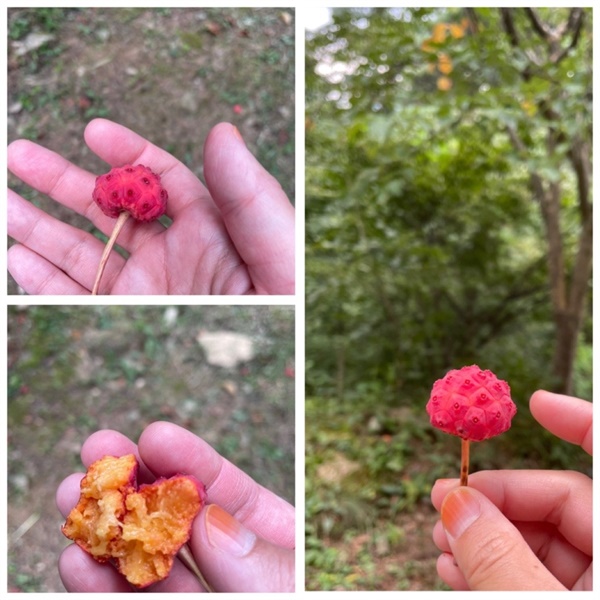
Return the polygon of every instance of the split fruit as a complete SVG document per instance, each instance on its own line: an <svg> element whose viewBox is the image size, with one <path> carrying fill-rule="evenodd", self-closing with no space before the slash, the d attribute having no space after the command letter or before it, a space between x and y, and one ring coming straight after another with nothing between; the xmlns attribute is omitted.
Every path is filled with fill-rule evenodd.
<svg viewBox="0 0 600 600"><path fill-rule="evenodd" d="M177 475L138 487L136 481L138 464L133 454L120 457L105 456L91 465L81 483L81 494L78 504L71 512L62 528L63 533L99 562L113 560L118 570L134 586L142 588L162 580L168 576L177 553L189 538L193 521L206 501L206 492L203 484L191 476Z"/></svg>

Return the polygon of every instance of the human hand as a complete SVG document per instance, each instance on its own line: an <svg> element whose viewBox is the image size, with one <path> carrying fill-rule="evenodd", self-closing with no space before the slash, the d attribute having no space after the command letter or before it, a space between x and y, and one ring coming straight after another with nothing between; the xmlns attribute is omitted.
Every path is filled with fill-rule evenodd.
<svg viewBox="0 0 600 600"><path fill-rule="evenodd" d="M469 487L459 486L458 480L438 480L432 490L432 502L441 515L433 534L434 541L442 553L437 562L438 575L454 590L592 590L592 482L586 475L572 471L501 470L479 472L469 476ZM530 409L536 420L552 433L569 442L580 445L588 454L592 455L592 404L580 399L537 390L530 399Z"/></svg>
<svg viewBox="0 0 600 600"><path fill-rule="evenodd" d="M216 452L212 447L189 431L171 423L157 422L146 427L137 444L116 431L104 430L91 434L80 451L85 467L106 455L120 456L131 453L135 454L140 464L139 481L146 484L161 476L167 477L180 473L194 476L207 486L208 503L194 520L189 546L196 562L209 585L219 592L294 592L294 508L276 495L262 487ZM110 563L99 563L73 543L65 549L59 558L59 572L66 589L71 592L132 592L132 588ZM204 590L197 578L176 558L171 574L166 579L143 590L154 592L199 592ZM79 500L81 473L69 475L60 485L56 495L57 506L65 518Z"/></svg>
<svg viewBox="0 0 600 600"><path fill-rule="evenodd" d="M119 244L130 253L127 259L112 251L103 277L100 294L293 294L295 277L294 254L294 209L277 181L265 171L248 150L235 126L225 123L214 126L206 140L204 150L205 187L191 171L175 158L125 127L104 119L95 119L87 125L84 136L89 148L110 165L144 164L159 174L169 196L167 215L173 222L166 228L159 222L140 224L130 219L119 237ZM8 268L17 283L29 294L90 294L104 244L93 235L61 222L8 190L8 234L19 243L8 250ZM17 140L8 146L8 168L22 181L85 217L108 236L116 221L104 215L91 199L96 175L79 168L55 153L27 140Z"/></svg>

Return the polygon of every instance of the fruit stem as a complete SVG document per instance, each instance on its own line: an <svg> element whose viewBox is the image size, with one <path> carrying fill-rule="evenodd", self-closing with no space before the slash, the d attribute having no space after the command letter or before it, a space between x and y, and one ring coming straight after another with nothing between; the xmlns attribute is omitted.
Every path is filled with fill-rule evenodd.
<svg viewBox="0 0 600 600"><path fill-rule="evenodd" d="M119 234L130 215L128 212L122 212L117 219L113 230L104 250L100 261L92 291L92 295L98 295L98 291L101 279L111 251Z"/></svg>
<svg viewBox="0 0 600 600"><path fill-rule="evenodd" d="M202 574L196 562L188 545L184 545L179 551L179 557L182 561L194 574L198 579L207 592L215 592L212 588L208 583Z"/></svg>
<svg viewBox="0 0 600 600"><path fill-rule="evenodd" d="M469 460L469 448L470 441L461 438L461 463L460 486L468 486Z"/></svg>

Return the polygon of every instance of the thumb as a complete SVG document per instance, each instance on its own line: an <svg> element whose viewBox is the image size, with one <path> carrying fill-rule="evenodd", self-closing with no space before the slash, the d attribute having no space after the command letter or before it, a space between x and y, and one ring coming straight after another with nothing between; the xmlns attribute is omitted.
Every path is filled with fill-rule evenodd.
<svg viewBox="0 0 600 600"><path fill-rule="evenodd" d="M236 128L229 123L220 123L211 130L205 143L204 158L204 171L206 183L210 193L221 213L230 236L240 255L248 268L258 294L294 294L294 278L295 226L294 209L278 181L264 169L247 148Z"/></svg>
<svg viewBox="0 0 600 600"><path fill-rule="evenodd" d="M448 493L441 507L441 519L455 560L471 590L566 590L558 581L539 560L516 528L488 498L473 488L462 486Z"/></svg>
<svg viewBox="0 0 600 600"><path fill-rule="evenodd" d="M202 511L194 524L194 532L192 546L199 568L209 584L218 592L293 592L295 588L295 559L293 550L276 546L257 536L219 506L211 504Z"/></svg>

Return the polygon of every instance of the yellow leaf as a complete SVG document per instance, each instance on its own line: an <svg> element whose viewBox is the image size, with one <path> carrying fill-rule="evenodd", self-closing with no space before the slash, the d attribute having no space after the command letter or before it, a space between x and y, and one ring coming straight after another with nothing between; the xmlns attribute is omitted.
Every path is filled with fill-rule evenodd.
<svg viewBox="0 0 600 600"><path fill-rule="evenodd" d="M445 42L447 30L447 25L444 23L439 23L434 26L433 30L432 41L437 44Z"/></svg>
<svg viewBox="0 0 600 600"><path fill-rule="evenodd" d="M452 80L447 77L443 76L438 78L437 82L437 86L439 90L443 91L447 91L451 89L452 87Z"/></svg>
<svg viewBox="0 0 600 600"><path fill-rule="evenodd" d="M451 73L453 69L452 62L450 58L447 54L441 53L438 58L438 68L440 72L446 75Z"/></svg>
<svg viewBox="0 0 600 600"><path fill-rule="evenodd" d="M528 116L533 116L535 115L537 111L537 106L531 101L529 100L525 100L521 102L521 106Z"/></svg>
<svg viewBox="0 0 600 600"><path fill-rule="evenodd" d="M449 25L450 34L453 38L458 39L464 37L465 33L465 27L462 25L453 23Z"/></svg>
<svg viewBox="0 0 600 600"><path fill-rule="evenodd" d="M421 46L421 50L425 52L435 52L435 47L431 46L432 38L429 38L422 42Z"/></svg>
<svg viewBox="0 0 600 600"><path fill-rule="evenodd" d="M436 65L433 63L428 63L427 67L427 71L430 73L434 73L436 70Z"/></svg>

